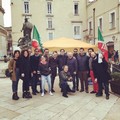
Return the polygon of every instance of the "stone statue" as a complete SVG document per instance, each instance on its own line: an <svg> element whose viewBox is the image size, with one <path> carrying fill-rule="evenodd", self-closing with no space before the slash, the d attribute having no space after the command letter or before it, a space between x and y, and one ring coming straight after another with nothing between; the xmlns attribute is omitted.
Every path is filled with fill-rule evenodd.
<svg viewBox="0 0 120 120"><path fill-rule="evenodd" d="M28 35L28 36L31 41L31 33L33 26L28 20L28 18L25 18L25 23L24 21L22 29L24 38L26 35Z"/></svg>

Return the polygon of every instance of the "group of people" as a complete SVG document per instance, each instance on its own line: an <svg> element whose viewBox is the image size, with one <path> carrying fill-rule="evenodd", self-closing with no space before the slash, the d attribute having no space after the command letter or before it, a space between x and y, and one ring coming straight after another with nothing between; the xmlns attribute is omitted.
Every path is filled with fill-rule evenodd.
<svg viewBox="0 0 120 120"><path fill-rule="evenodd" d="M88 53L89 54L85 53L84 48L80 48L79 50L76 48L71 52L66 53L64 49L61 49L59 52L55 51L51 54L49 53L49 49L45 48L47 49L44 49L44 53L41 53L38 48L34 50L34 54L31 53L31 49L26 50L22 50L21 54L19 50L14 51L13 57L10 61L8 67L12 75L11 77L12 83L12 89L13 93L12 98L14 100L18 100L19 98L17 91L18 93L18 87L19 79L23 79L23 86L22 84L23 92L23 98L32 98L32 95L35 95L40 92L42 97L44 96L47 91L45 88L45 84L47 81L48 85L48 91L50 95L53 95L53 92L55 92L54 86L54 82L57 75L58 73L59 77L59 87L61 88L62 96L67 98L68 97L67 93L71 92L75 93L77 91L89 93L88 82L88 78L91 78L93 83L93 91L89 92L91 93L96 93L96 97L102 96L103 94L103 89L105 90L106 98L107 99L109 99L109 81L111 78L109 73L108 72L108 64L105 60L103 56L100 57L101 61L99 64L98 60L99 56L95 53L93 49L91 48L88 49ZM38 80L40 84L40 91L37 90ZM31 94L29 89L30 87L30 83L32 87L32 94ZM79 85L79 81L80 83L80 88Z"/></svg>

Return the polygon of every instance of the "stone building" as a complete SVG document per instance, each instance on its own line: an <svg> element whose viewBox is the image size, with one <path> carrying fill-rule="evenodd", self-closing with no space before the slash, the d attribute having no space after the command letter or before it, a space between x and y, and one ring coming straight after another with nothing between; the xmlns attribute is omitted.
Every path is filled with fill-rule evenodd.
<svg viewBox="0 0 120 120"><path fill-rule="evenodd" d="M3 8L2 7L2 0L0 0L0 57L2 57L7 54L7 41L6 40L7 32L3 26L4 26L3 16L5 12Z"/></svg>
<svg viewBox="0 0 120 120"><path fill-rule="evenodd" d="M97 44L97 38L98 34L97 32L98 26L99 26L103 35L105 42L108 46L109 51L118 50L120 54L120 4L120 0L92 0L92 2L89 0L11 0L12 20L12 27L13 45L17 45L17 40L22 36L23 36L21 31L24 20L25 17L29 18L29 21L36 26L40 34L41 38L43 42L47 40L56 39L54 38L64 37L73 38L79 40L83 40L89 43L89 42L93 44Z"/></svg>

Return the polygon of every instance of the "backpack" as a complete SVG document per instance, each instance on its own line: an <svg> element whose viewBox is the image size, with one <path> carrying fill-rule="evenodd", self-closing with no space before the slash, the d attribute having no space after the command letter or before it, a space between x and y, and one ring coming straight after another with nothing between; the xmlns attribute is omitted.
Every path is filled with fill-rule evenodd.
<svg viewBox="0 0 120 120"><path fill-rule="evenodd" d="M5 72L6 77L11 77L12 76L12 72L9 72L9 69L6 69Z"/></svg>

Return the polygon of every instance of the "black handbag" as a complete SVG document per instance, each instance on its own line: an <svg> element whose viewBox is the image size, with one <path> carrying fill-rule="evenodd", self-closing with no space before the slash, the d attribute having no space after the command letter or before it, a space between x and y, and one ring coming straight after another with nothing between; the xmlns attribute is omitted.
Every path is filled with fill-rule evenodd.
<svg viewBox="0 0 120 120"><path fill-rule="evenodd" d="M11 77L12 76L12 72L9 72L9 69L6 69L5 72L6 77Z"/></svg>

